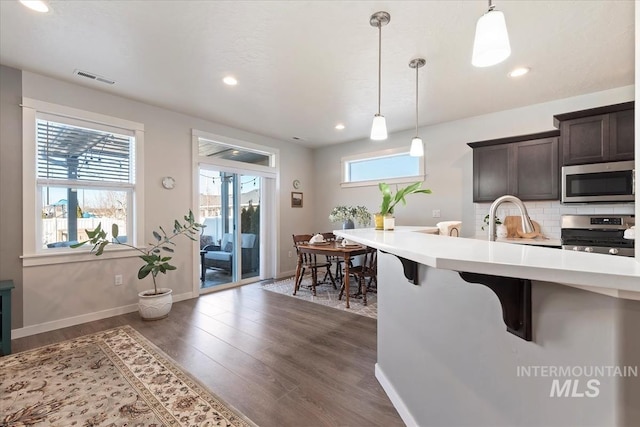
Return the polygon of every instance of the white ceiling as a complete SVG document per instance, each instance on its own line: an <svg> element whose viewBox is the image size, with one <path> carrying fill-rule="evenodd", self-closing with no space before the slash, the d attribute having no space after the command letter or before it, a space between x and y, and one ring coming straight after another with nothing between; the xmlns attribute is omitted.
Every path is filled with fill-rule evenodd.
<svg viewBox="0 0 640 427"><path fill-rule="evenodd" d="M367 138L377 105L378 30L369 24L370 14L383 9L391 14L391 22L382 29L382 108L390 133L415 127L415 71L407 66L412 57L425 57L428 65L420 70L420 126L438 123L633 84L634 80L634 1L517 1L497 0L493 3L505 14L513 53L505 62L489 68L474 68L470 63L476 20L488 9L485 1L50 1L52 12L38 15L14 1L1 0L0 5L0 63L87 86L278 139L302 138L301 145L318 146ZM74 76L74 69L84 70L117 81L111 86ZM532 67L528 76L515 80L507 77L507 72L518 65ZM230 73L240 81L234 88L223 84L222 78ZM347 127L340 132L333 128L339 121Z"/></svg>

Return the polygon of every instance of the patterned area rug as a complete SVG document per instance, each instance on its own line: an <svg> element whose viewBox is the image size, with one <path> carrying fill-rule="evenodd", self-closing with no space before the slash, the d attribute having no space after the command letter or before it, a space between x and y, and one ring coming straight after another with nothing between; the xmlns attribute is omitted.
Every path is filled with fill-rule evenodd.
<svg viewBox="0 0 640 427"><path fill-rule="evenodd" d="M302 281L300 289L295 296L293 295L294 281L293 277L280 281L274 282L270 284L263 285L263 289L300 299L324 305L330 307L373 318L377 318L377 294L372 292L367 292L367 306L363 306L361 297L350 297L350 308L346 309L346 304L343 296L342 300L338 300L339 290L335 290L331 284L319 284L316 288L316 296L313 296L311 289L311 277L305 276ZM350 287L352 295L356 290L356 285L352 279Z"/></svg>
<svg viewBox="0 0 640 427"><path fill-rule="evenodd" d="M0 358L0 426L48 425L83 426L256 426L252 422L227 405L178 368L172 360L130 326L126 326Z"/></svg>

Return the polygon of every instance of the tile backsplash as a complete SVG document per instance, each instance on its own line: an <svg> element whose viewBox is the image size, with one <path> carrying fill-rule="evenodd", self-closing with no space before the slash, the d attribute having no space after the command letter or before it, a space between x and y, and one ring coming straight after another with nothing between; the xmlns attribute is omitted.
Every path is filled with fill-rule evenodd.
<svg viewBox="0 0 640 427"><path fill-rule="evenodd" d="M634 203L614 204L581 204L577 205L563 204L559 201L536 201L534 202L524 202L530 217L540 224L542 234L549 238L556 239L560 239L560 219L562 215L581 214L605 214L634 215ZM487 226L483 231L484 221L484 217L488 214L491 203L475 203L476 229L475 228L476 235L482 235L487 233ZM504 203L497 209L497 215L502 221L507 216L512 215L519 216L519 209L511 203Z"/></svg>

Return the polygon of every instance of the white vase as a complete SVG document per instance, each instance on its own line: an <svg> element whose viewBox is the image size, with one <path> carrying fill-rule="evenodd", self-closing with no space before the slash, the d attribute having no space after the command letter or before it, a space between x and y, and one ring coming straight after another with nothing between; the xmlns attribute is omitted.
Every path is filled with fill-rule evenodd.
<svg viewBox="0 0 640 427"><path fill-rule="evenodd" d="M395 226L395 217L391 216L385 216L383 222L383 226L384 230L394 230Z"/></svg>
<svg viewBox="0 0 640 427"><path fill-rule="evenodd" d="M497 238L507 238L508 234L508 231L506 226L504 225L497 225L496 228L496 234Z"/></svg>
<svg viewBox="0 0 640 427"><path fill-rule="evenodd" d="M172 290L168 288L158 288L159 293L155 295L153 293L153 289L144 291L138 294L139 298L138 306L140 315L143 320L158 320L167 317L172 307Z"/></svg>

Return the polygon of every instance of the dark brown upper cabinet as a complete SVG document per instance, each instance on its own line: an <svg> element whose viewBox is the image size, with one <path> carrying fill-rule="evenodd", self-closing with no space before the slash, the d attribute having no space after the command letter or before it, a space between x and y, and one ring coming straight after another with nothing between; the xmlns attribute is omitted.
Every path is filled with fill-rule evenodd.
<svg viewBox="0 0 640 427"><path fill-rule="evenodd" d="M523 200L559 200L559 163L558 159L559 131L545 132L492 140L467 143L473 150L473 202L491 202L502 195L509 194L516 196Z"/></svg>
<svg viewBox="0 0 640 427"><path fill-rule="evenodd" d="M620 104L573 112L554 116L554 124L561 130L561 141L562 165L586 164L634 159L634 101Z"/></svg>

